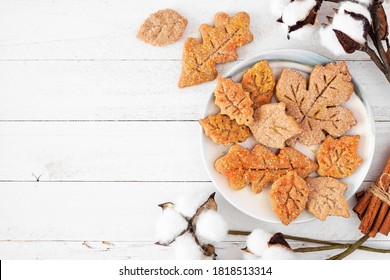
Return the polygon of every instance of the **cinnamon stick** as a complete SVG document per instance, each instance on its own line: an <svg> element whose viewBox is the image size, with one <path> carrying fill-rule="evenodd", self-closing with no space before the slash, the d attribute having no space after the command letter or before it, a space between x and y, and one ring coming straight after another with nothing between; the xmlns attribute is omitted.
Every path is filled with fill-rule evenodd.
<svg viewBox="0 0 390 280"><path fill-rule="evenodd" d="M365 192L362 198L360 198L360 199L353 209L354 212L358 215L359 219L362 219L365 212L370 202L372 197L372 193L370 192Z"/></svg>
<svg viewBox="0 0 390 280"><path fill-rule="evenodd" d="M364 196L365 192L366 191L359 191L361 192L357 192L355 195L357 201L361 201L359 200Z"/></svg>
<svg viewBox="0 0 390 280"><path fill-rule="evenodd" d="M381 226L387 215L389 211L389 206L387 203L383 202L382 201L381 206L379 212L376 218L373 226L369 233L370 238L371 237L375 237L379 230L380 230Z"/></svg>
<svg viewBox="0 0 390 280"><path fill-rule="evenodd" d="M370 234L375 236L378 231L375 232L376 228L380 229L382 223L385 217L380 217L377 220L378 213L382 207L383 202L378 197L371 194L371 198L365 211L359 227L362 233L366 234ZM377 179L377 184L382 187L387 191L388 190L388 186L390 182L390 176L386 175L390 173L390 157L389 157L386 164L381 176ZM362 204L358 210L364 206ZM363 197L359 202L360 202L365 198ZM375 220L378 222L374 225ZM374 231L371 233L372 228ZM382 213L382 216L386 214Z"/></svg>
<svg viewBox="0 0 390 280"><path fill-rule="evenodd" d="M359 227L359 229L362 233L367 234L369 233L372 227L379 210L382 203L382 202L378 197L374 196L372 196L371 200L363 217L361 223Z"/></svg>
<svg viewBox="0 0 390 280"><path fill-rule="evenodd" d="M388 236L388 235L390 231L390 211L389 211L386 216L380 228L379 232L384 235L387 236Z"/></svg>

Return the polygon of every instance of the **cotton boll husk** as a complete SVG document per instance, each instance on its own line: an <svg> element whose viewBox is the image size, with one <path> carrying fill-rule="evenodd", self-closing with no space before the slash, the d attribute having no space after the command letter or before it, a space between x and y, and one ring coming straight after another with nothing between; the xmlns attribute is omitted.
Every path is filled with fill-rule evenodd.
<svg viewBox="0 0 390 280"><path fill-rule="evenodd" d="M291 39L294 39L302 41L307 41L311 39L317 29L317 26L313 25L306 25L300 28L295 31L289 33Z"/></svg>
<svg viewBox="0 0 390 280"><path fill-rule="evenodd" d="M304 20L307 16L312 8L316 5L316 1L314 0L297 0L295 1L290 3L284 10L282 17L283 22L289 26L293 26L294 25L299 21Z"/></svg>
<svg viewBox="0 0 390 280"><path fill-rule="evenodd" d="M180 196L176 198L174 202L175 206L175 209L180 213L187 217L191 218L195 214L197 210L203 203L207 201L208 195L206 194L201 194L197 194Z"/></svg>
<svg viewBox="0 0 390 280"><path fill-rule="evenodd" d="M202 250L201 249L199 245L195 242L194 238L191 233L185 233L185 234L177 238L173 245L176 259L185 260L201 260L203 256Z"/></svg>
<svg viewBox="0 0 390 280"><path fill-rule="evenodd" d="M321 28L319 31L320 41L321 45L328 49L330 51L335 55L337 56L342 55L347 53L345 51L339 42L334 31L333 32L332 26L327 26L329 27Z"/></svg>
<svg viewBox="0 0 390 280"><path fill-rule="evenodd" d="M270 5L271 13L276 17L281 17L283 13L285 8L291 3L291 0L272 0L271 4Z"/></svg>
<svg viewBox="0 0 390 280"><path fill-rule="evenodd" d="M156 239L159 243L163 244L171 242L174 238L187 228L188 223L181 214L176 211L172 206L168 208L164 209L162 214L159 218L156 223Z"/></svg>
<svg viewBox="0 0 390 280"><path fill-rule="evenodd" d="M222 216L217 212L213 210L204 210L200 215L196 224L196 233L198 237L209 242L217 242L222 241L226 237L228 229L227 230L227 225Z"/></svg>
<svg viewBox="0 0 390 280"><path fill-rule="evenodd" d="M255 229L247 238L247 242L246 240L248 250L258 256L262 256L263 252L268 248L268 243L272 236L273 235L261 229Z"/></svg>
<svg viewBox="0 0 390 280"><path fill-rule="evenodd" d="M272 245L269 247L263 252L262 257L263 260L293 260L297 259L295 253L292 251L291 250L279 245Z"/></svg>

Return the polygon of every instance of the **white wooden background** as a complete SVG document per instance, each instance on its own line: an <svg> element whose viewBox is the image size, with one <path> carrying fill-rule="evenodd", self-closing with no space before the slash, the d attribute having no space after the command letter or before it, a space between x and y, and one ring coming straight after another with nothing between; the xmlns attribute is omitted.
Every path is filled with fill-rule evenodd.
<svg viewBox="0 0 390 280"><path fill-rule="evenodd" d="M186 89L178 89L176 85L180 73L182 49L185 36L199 37L198 28L201 23L211 23L216 12L223 11L233 14L243 10L250 14L254 41L238 50L240 60L248 58L261 51L280 48L302 48L333 57L317 43L316 36L306 42L288 41L283 30L269 14L266 0L141 0L70 0L66 1L38 0L31 1L0 0L0 259L167 259L173 257L171 249L154 245L154 223L161 211L156 205L182 194L197 192L211 193L215 190L202 164L199 143L199 127L197 122L214 87L213 82ZM347 60L351 73L361 84L366 92L375 116L377 140L375 158L365 185L376 178L390 152L390 85L365 54L357 53L340 59ZM321 239L351 242L359 238L358 221L353 214L350 219L330 218L325 222L316 221L287 227L258 221L246 216L231 206L217 193L217 201L231 229L250 230L259 227L269 230ZM149 14L163 8L173 8L187 18L189 23L183 39L172 45L160 48L147 45L137 40L135 35L140 25ZM243 237L230 237L217 245L220 259L240 259ZM379 236L366 244L383 248L390 248L390 237ZM350 259L390 258L390 255L356 252ZM303 259L324 258L338 251L300 255ZM232 68L237 62L218 66L221 75ZM299 247L303 243L292 243Z"/></svg>

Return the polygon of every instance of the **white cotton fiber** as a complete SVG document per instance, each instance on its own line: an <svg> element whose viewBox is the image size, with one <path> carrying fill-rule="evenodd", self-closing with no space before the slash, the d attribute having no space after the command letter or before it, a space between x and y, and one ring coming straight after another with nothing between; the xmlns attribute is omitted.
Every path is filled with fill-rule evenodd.
<svg viewBox="0 0 390 280"><path fill-rule="evenodd" d="M338 15L343 15L345 14L344 11L353 12L357 14L360 14L367 18L370 23L371 23L371 17L370 13L366 7L359 4L347 1L348 2L344 2L340 5Z"/></svg>
<svg viewBox="0 0 390 280"><path fill-rule="evenodd" d="M389 7L390 5L390 0L386 0L382 5L385 7Z"/></svg>
<svg viewBox="0 0 390 280"><path fill-rule="evenodd" d="M207 201L208 197L208 195L203 193L201 194L185 195L177 197L174 202L175 206L175 209L182 214L187 217L190 218L195 214L197 210L203 203Z"/></svg>
<svg viewBox="0 0 390 280"><path fill-rule="evenodd" d="M319 31L321 44L333 53L333 54L337 55L346 54L343 48L339 42L333 29L338 30L344 33L357 42L361 44L365 44L366 40L363 35L364 35L364 26L363 21L352 18L349 14L345 14L345 11L361 14L367 18L371 24L371 19L369 11L363 6L355 3L349 2L343 2L340 7L338 13L334 17L332 23Z"/></svg>
<svg viewBox="0 0 390 280"><path fill-rule="evenodd" d="M320 41L321 45L328 49L332 53L337 56L341 55L346 54L346 53L341 45L338 40L334 31L333 30L332 26L328 26L324 28L321 28L319 31Z"/></svg>
<svg viewBox="0 0 390 280"><path fill-rule="evenodd" d="M314 0L297 0L295 1L290 3L284 10L282 17L283 22L289 26L293 26L294 25L299 21L304 20L307 16L312 8L316 5L316 1Z"/></svg>
<svg viewBox="0 0 390 280"><path fill-rule="evenodd" d="M156 226L156 239L159 243L163 244L171 242L174 238L187 228L188 224L185 218L171 207L167 207L169 208L164 209L162 214L157 221Z"/></svg>
<svg viewBox="0 0 390 280"><path fill-rule="evenodd" d="M287 5L291 3L291 0L272 0L270 7L272 15L273 15L278 18L281 17L284 11L284 10L287 6Z"/></svg>
<svg viewBox="0 0 390 280"><path fill-rule="evenodd" d="M198 244L195 241L191 233L185 233L185 234L177 238L173 245L176 259L181 260L201 260L203 255L202 251Z"/></svg>
<svg viewBox="0 0 390 280"><path fill-rule="evenodd" d="M293 260L297 259L295 253L291 250L279 245L272 245L263 252L262 259L265 260Z"/></svg>
<svg viewBox="0 0 390 280"><path fill-rule="evenodd" d="M268 248L268 243L272 236L273 235L261 229L255 229L247 238L247 246L248 250L258 256L262 256L263 252Z"/></svg>
<svg viewBox="0 0 390 280"><path fill-rule="evenodd" d="M200 215L196 224L196 233L198 237L209 242L217 242L222 241L226 237L228 229L227 230L227 225L222 216L217 212L213 210L204 210Z"/></svg>
<svg viewBox="0 0 390 280"><path fill-rule="evenodd" d="M291 39L294 39L302 41L310 41L312 37L317 29L317 26L313 25L306 25L300 28L295 31L289 33Z"/></svg>

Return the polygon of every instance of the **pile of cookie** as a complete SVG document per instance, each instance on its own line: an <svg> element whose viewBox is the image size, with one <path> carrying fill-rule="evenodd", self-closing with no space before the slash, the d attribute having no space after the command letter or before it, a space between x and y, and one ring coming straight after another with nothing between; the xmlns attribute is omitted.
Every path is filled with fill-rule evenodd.
<svg viewBox="0 0 390 280"><path fill-rule="evenodd" d="M214 91L215 103L220 109L220 113L208 117L199 121L205 132L215 143L227 146L233 144L227 154L218 159L215 163L216 170L227 177L231 188L239 190L250 184L253 192L257 194L272 183L270 195L272 208L284 224L288 224L299 216L305 208L320 219L324 221L328 215L349 217L348 204L343 194L348 186L337 179L349 177L363 162L357 153L360 136L342 136L356 124L352 111L340 106L348 100L355 90L346 63L340 62L314 66L308 84L305 78L297 71L290 69L283 69L277 84L272 69L267 61L258 62L244 74L241 83L236 83L231 79L218 76L216 64L233 61L238 58L237 48L253 41L253 35L249 29L250 17L246 12L239 12L233 16L220 12L215 15L214 26L202 24L200 28L201 39L187 38L184 44L181 75L178 84L181 89L217 79L217 84ZM142 25L137 35L139 39L155 46L162 46L174 43L181 38L188 23L187 19L171 9L165 9L152 14ZM297 141L307 146L320 145L316 153L317 163L294 148ZM251 151L237 144L245 141L252 136L259 142ZM319 177L309 178L316 171ZM278 102L271 102L275 94ZM276 154L270 148L279 150Z"/></svg>
<svg viewBox="0 0 390 280"><path fill-rule="evenodd" d="M220 108L220 112L199 121L205 132L215 143L227 146L233 144L227 154L216 160L215 165L216 170L227 177L231 188L239 190L249 185L256 195L272 183L270 195L272 209L286 226L294 220L306 209L322 221L328 216L336 216L349 217L348 205L344 193L349 186L338 180L349 176L356 171L362 161L358 154L359 135L343 135L357 123L351 111L341 105L349 100L354 91L352 80L345 62L338 62L315 66L310 75L309 82L297 71L290 69L283 69L277 83L268 61L259 61L244 74L241 82L235 82L229 78L218 77L214 93L216 105ZM294 148L297 141L307 146L320 145L316 151L316 162ZM252 150L243 147L236 143L246 141L252 134L258 143ZM275 94L277 102L271 102ZM311 176L315 171L319 176L315 177Z"/></svg>

